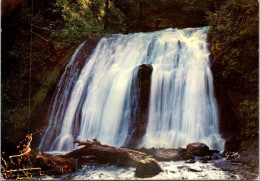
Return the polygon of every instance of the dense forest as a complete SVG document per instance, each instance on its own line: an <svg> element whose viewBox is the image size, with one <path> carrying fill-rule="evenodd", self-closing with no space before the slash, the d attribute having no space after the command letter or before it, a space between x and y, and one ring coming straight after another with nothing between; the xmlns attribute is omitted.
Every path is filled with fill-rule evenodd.
<svg viewBox="0 0 260 181"><path fill-rule="evenodd" d="M48 123L39 121L45 118L42 110L45 101L49 100L56 87L57 82L68 60L78 45L88 38L98 36L103 36L116 33L125 34L139 32L147 32L170 28L183 28L209 26L208 39L210 46L212 68L217 98L220 103L220 108L230 112L231 117L223 117L221 125L230 124L221 130L226 138L235 133L237 139L242 142L253 139L257 138L259 133L258 112L258 85L259 65L258 61L259 49L258 39L259 35L259 5L257 0L132 0L34 0L14 1L2 0L2 46L1 62L2 70L1 103L2 109L1 126L2 130L1 135L2 150L14 150L18 142L24 137L26 132L32 132ZM227 101L229 106L225 107Z"/></svg>

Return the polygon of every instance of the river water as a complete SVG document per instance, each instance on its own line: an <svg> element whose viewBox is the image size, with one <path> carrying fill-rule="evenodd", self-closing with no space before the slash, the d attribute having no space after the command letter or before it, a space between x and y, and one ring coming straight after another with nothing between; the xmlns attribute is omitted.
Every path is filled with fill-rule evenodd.
<svg viewBox="0 0 260 181"><path fill-rule="evenodd" d="M217 165L223 165L228 164L228 167L231 168L228 161L218 156L215 156L219 158L215 160L211 160L207 163L202 163L198 157L196 157L196 162L192 164L185 163L184 161L171 161L159 162L159 164L164 171L154 177L146 178L139 178L135 177L135 168L131 167L120 167L108 165L86 165L81 169L75 171L63 176L55 177L57 178L51 177L43 177L43 179L48 179L53 180L57 179L82 180L137 180L142 179L147 180L239 180L240 178L239 176L227 171L223 171L220 167L215 166Z"/></svg>

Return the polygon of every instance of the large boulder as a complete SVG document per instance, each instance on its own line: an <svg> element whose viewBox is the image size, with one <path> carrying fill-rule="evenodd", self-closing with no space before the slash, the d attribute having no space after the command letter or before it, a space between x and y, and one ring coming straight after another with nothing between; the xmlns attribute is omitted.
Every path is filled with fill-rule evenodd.
<svg viewBox="0 0 260 181"><path fill-rule="evenodd" d="M211 151L210 151L208 146L206 144L202 143L201 143L195 142L197 143L191 143L187 145L187 153L189 153L195 156L201 156L212 155Z"/></svg>
<svg viewBox="0 0 260 181"><path fill-rule="evenodd" d="M135 173L136 176L141 178L152 177L160 173L161 172L163 172L162 168L159 165L156 159L152 158L147 158L143 160L140 160L137 164L136 170Z"/></svg>

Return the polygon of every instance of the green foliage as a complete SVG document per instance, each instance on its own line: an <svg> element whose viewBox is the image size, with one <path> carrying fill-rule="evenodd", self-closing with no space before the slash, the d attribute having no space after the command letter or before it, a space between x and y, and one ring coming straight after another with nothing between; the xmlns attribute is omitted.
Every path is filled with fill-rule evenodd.
<svg viewBox="0 0 260 181"><path fill-rule="evenodd" d="M59 28L52 31L50 35L53 38L57 39L64 43L60 46L66 46L68 47L76 43L80 42L87 37L91 36L108 34L111 33L115 33L124 32L125 30L124 14L119 9L115 7L113 3L109 2L108 12L105 12L105 0L77 0L73 1L65 0L56 0L52 5L51 9L52 13L58 14L61 18L58 20L60 24L63 24ZM108 18L108 28L106 31L104 28L104 24L106 15Z"/></svg>
<svg viewBox="0 0 260 181"><path fill-rule="evenodd" d="M57 0L52 9L53 13L59 13L62 18L58 20L62 22L61 28L51 32L51 37L56 38L63 42L65 46L69 46L73 44L78 43L83 39L87 37L104 33L103 26L101 22L102 18L103 6L104 5L103 0L97 0L93 1L83 0L70 1L66 0Z"/></svg>
<svg viewBox="0 0 260 181"><path fill-rule="evenodd" d="M126 25L126 32L152 31L158 30L166 28L181 28L194 27L205 26L207 25L206 12L207 12L215 8L219 4L219 1L207 0L148 0L150 1L142 0L112 0L114 6L119 9L124 14L123 18Z"/></svg>
<svg viewBox="0 0 260 181"><path fill-rule="evenodd" d="M115 5L111 3L109 7L108 8L108 22L107 32L110 33L122 33L126 32L126 26L125 15L120 9L115 7Z"/></svg>
<svg viewBox="0 0 260 181"><path fill-rule="evenodd" d="M242 129L242 137L247 137L245 138L252 137L257 137L259 134L259 124L258 120L259 116L258 109L259 111L259 105L258 100L254 101L245 100L239 105L238 110L239 108L239 115L242 120L243 120Z"/></svg>
<svg viewBox="0 0 260 181"><path fill-rule="evenodd" d="M211 28L209 32L209 37L211 44L211 53L214 58L214 64L219 67L219 71L218 78L222 80L224 83L229 84L230 82L230 86L235 86L238 90L242 88L244 89L251 88L252 84L258 82L258 17L258 2L255 0L230 0L217 11L209 14L209 21ZM248 79L252 79L249 82Z"/></svg>
<svg viewBox="0 0 260 181"><path fill-rule="evenodd" d="M241 136L245 138L256 136L258 135L258 57L258 48L259 44L258 40L259 24L259 8L257 0L229 0L218 10L208 14L209 23L211 27L209 33L209 40L211 44L211 49L213 73L215 76L215 81L221 83L225 90L229 89L236 92L240 92L241 97L234 98L232 99L239 104L233 105L237 117L242 127L241 132Z"/></svg>
<svg viewBox="0 0 260 181"><path fill-rule="evenodd" d="M58 1L54 0L48 1L42 1L34 0L34 11L32 15L31 1L25 1L24 6L12 13L2 18L3 38L2 40L6 46L2 47L2 85L1 92L2 102L1 106L2 110L1 125L6 131L1 133L2 137L2 143L5 144L6 139L10 139L13 131L17 132L17 141L21 133L28 129L29 120L32 115L42 103L48 93L55 85L58 76L62 69L73 52L80 42L84 41L86 37L100 34L103 31L102 24L96 24L95 20L91 19L93 13L91 10L85 11L87 7L76 6L75 3L79 3L84 1L69 2L69 4L61 4L69 1ZM30 112L29 109L29 100L30 102ZM30 85L31 80L31 89Z"/></svg>

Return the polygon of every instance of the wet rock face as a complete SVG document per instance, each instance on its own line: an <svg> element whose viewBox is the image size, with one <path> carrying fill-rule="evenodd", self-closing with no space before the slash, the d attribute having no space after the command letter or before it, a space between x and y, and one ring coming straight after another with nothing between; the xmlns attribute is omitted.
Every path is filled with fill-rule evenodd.
<svg viewBox="0 0 260 181"><path fill-rule="evenodd" d="M210 151L208 146L206 144L202 143L191 143L187 145L187 153L191 154L195 156L201 156L212 155L211 151Z"/></svg>
<svg viewBox="0 0 260 181"><path fill-rule="evenodd" d="M144 136L148 120L149 98L150 98L151 78L152 73L153 69L152 65L148 64L141 64L137 69L137 75L136 80L133 80L132 85L131 95L137 97L137 102L132 103L132 110L131 117L132 123L131 123L128 131L130 136L126 142L124 146L124 147L133 148L137 147L137 146L141 141L142 137Z"/></svg>
<svg viewBox="0 0 260 181"><path fill-rule="evenodd" d="M233 136L231 137L230 137L226 140L225 145L225 149L224 153L228 151L236 151L240 150L241 139L237 137Z"/></svg>
<svg viewBox="0 0 260 181"><path fill-rule="evenodd" d="M151 76L153 69L152 65L148 64L143 64L139 66L138 75L137 75L140 88L140 92L139 105L141 110L147 110L149 102L150 93L151 81Z"/></svg>
<svg viewBox="0 0 260 181"><path fill-rule="evenodd" d="M194 161L195 158L192 154L186 153L184 155L183 153L182 159L185 160L193 159Z"/></svg>
<svg viewBox="0 0 260 181"><path fill-rule="evenodd" d="M148 155L152 155L153 157L154 158L159 161L176 161L181 160L182 154L186 151L183 149L184 150L177 149L173 149L157 148L153 148L149 149L145 148L142 148L137 150L146 153Z"/></svg>
<svg viewBox="0 0 260 181"><path fill-rule="evenodd" d="M229 144L232 144L231 142L233 142L233 137L239 137L241 132L241 124L239 120L239 116L236 110L240 100L245 96L237 91L233 90L234 85L233 85L222 80L222 77L221 72L222 72L221 68L217 63L211 55L210 57L212 64L211 68L213 76L214 82L214 91L216 99L218 104L219 118L219 130L224 139L228 140L232 140L227 145L228 149L230 148ZM233 144L233 151L235 151L239 149L240 143ZM226 146L225 144L225 148L226 150Z"/></svg>
<svg viewBox="0 0 260 181"><path fill-rule="evenodd" d="M207 155L203 157L202 156L202 160L212 160L212 157Z"/></svg>
<svg viewBox="0 0 260 181"><path fill-rule="evenodd" d="M136 150L145 153L153 158L154 158L159 161L171 161L186 160L184 161L190 160L194 160L196 155L197 156L203 157L201 159L211 160L212 158L210 157L214 154L212 153L219 153L219 151L215 150L210 150L208 146L206 144L202 143L192 143L187 145L187 149L181 148L176 149L170 148L145 148L143 147L139 149L134 149Z"/></svg>
<svg viewBox="0 0 260 181"><path fill-rule="evenodd" d="M136 176L142 178L148 177L152 177L160 173L161 172L163 172L162 168L161 168L156 160L152 158L149 158L142 160L137 163L137 165L135 173Z"/></svg>

